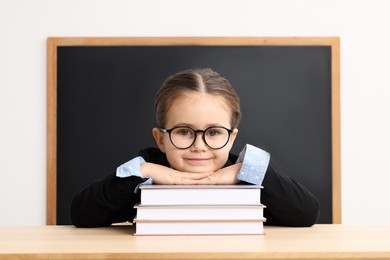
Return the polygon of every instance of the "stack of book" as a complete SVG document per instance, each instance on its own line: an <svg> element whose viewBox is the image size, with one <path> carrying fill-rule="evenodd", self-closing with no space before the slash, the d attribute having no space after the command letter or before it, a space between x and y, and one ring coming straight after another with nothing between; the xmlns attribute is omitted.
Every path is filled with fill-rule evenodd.
<svg viewBox="0 0 390 260"><path fill-rule="evenodd" d="M141 185L141 200L140 204L135 206L137 210L137 215L134 220L136 228L135 235L199 235L264 234L263 225L264 221L263 212L265 206L261 204L261 186L249 185Z"/></svg>

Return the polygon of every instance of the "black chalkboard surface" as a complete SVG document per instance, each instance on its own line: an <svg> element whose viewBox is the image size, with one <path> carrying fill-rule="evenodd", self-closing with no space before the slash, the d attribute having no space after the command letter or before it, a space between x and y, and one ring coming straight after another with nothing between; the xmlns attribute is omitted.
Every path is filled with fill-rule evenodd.
<svg viewBox="0 0 390 260"><path fill-rule="evenodd" d="M155 144L150 131L155 126L153 108L154 94L166 77L181 70L197 67L210 67L228 79L237 91L240 97L243 115L233 152L238 153L248 142L269 152L282 171L304 185L320 199L321 214L318 223L333 223L334 217L332 183L334 151L334 139L332 139L332 107L332 57L332 46L322 45L234 45L184 45L154 45L150 46L132 45L101 46L67 45L56 47L56 84L57 88L56 131L56 224L70 224L69 209L71 200L76 193L95 179L100 178L115 170L117 166L136 156L139 150Z"/></svg>

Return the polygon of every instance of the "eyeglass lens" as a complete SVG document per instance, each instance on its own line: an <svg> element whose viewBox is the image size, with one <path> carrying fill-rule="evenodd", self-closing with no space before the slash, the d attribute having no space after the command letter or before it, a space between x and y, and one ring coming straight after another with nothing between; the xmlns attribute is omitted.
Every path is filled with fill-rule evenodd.
<svg viewBox="0 0 390 260"><path fill-rule="evenodd" d="M197 132L203 132L203 139L208 146L213 149L217 149L221 148L226 145L228 141L230 136L230 131L222 127L210 127L203 131L199 130L196 131L191 128L187 127L177 127L172 129L170 133L171 142L178 148L185 149L191 146L194 142L197 136Z"/></svg>

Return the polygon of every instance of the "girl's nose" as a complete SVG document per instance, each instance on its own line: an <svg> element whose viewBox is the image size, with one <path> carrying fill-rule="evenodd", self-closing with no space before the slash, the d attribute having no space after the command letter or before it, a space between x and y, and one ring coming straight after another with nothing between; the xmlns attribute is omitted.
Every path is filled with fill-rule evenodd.
<svg viewBox="0 0 390 260"><path fill-rule="evenodd" d="M204 142L203 137L203 133L197 133L197 135L195 141L191 147L191 151L204 151L208 149L208 147L206 143Z"/></svg>

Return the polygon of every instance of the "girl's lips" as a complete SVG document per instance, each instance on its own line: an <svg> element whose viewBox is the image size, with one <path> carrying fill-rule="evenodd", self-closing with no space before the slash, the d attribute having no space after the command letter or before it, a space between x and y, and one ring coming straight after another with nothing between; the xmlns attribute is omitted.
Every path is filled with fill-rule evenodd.
<svg viewBox="0 0 390 260"><path fill-rule="evenodd" d="M210 160L209 158L187 158L186 160L192 163L202 163L206 162Z"/></svg>

